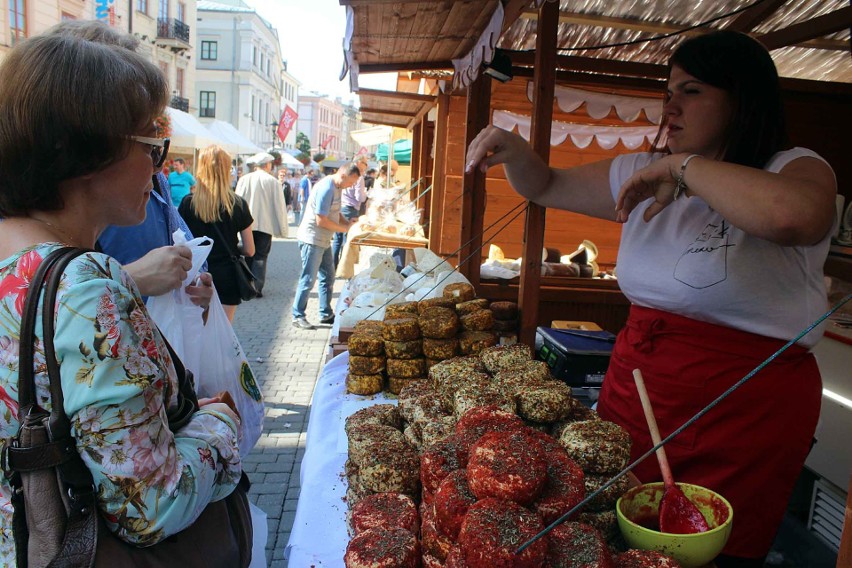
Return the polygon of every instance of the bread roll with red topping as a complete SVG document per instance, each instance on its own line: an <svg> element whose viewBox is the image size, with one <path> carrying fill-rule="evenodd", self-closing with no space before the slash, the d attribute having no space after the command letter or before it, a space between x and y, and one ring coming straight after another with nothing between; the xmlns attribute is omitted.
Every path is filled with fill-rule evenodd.
<svg viewBox="0 0 852 568"><path fill-rule="evenodd" d="M441 483L449 474L462 468L462 462L457 440L454 436L450 437L435 443L420 455L420 473L421 481L424 490L433 493L437 491Z"/></svg>
<svg viewBox="0 0 852 568"><path fill-rule="evenodd" d="M490 497L514 501L523 505L531 504L539 495L544 487L547 476L547 461L544 450L537 440L524 429L519 429L507 432L491 432L484 434L470 450L467 473L470 488L479 499Z"/></svg>
<svg viewBox="0 0 852 568"><path fill-rule="evenodd" d="M496 407L477 407L466 412L459 420L456 426L457 443L459 448L459 453L462 463L466 466L470 449L483 435L489 432L507 432L525 428L521 419L515 415L501 410Z"/></svg>
<svg viewBox="0 0 852 568"><path fill-rule="evenodd" d="M424 565L426 556L428 555L439 561L442 566L454 545L454 541L439 531L436 526L434 509L434 505L425 505L421 504L421 541L424 558Z"/></svg>
<svg viewBox="0 0 852 568"><path fill-rule="evenodd" d="M545 563L547 551L547 539L539 539L528 547L519 556L515 554L518 547L540 532L544 527L538 515L511 501L488 498L479 501L471 506L465 516L459 536L458 541L465 562L469 568L495 568L499 567L526 568L541 568Z"/></svg>
<svg viewBox="0 0 852 568"><path fill-rule="evenodd" d="M433 501L434 505L436 526L440 532L455 542L469 507L478 501L470 488L465 470L459 469L449 474L441 483L435 493Z"/></svg>
<svg viewBox="0 0 852 568"><path fill-rule="evenodd" d="M675 559L661 553L655 551L637 550L633 549L622 553L616 556L614 564L615 568L681 568L681 566Z"/></svg>
<svg viewBox="0 0 852 568"><path fill-rule="evenodd" d="M417 535L420 527L418 510L413 501L409 496L397 493L377 493L364 498L353 508L350 520L354 535L357 535L369 529L382 529L401 528Z"/></svg>
<svg viewBox="0 0 852 568"><path fill-rule="evenodd" d="M402 528L390 529L369 529L357 535L349 542L344 557L344 564L346 568L419 568L421 557L420 546L414 534Z"/></svg>

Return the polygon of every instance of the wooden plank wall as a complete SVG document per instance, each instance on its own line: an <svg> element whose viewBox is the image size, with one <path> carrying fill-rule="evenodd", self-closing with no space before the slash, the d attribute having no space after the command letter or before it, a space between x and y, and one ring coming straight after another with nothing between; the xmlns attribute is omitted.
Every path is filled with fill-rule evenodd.
<svg viewBox="0 0 852 568"><path fill-rule="evenodd" d="M458 248L460 235L460 208L465 146L465 97L452 96L445 147L446 153L445 194L441 225L442 229L436 252L447 256ZM558 210L550 210L546 219L545 246L558 249L564 254L574 251L585 239L592 240L599 249L598 262L604 267L614 265L621 231L618 224ZM486 190L487 194L485 226L490 226L523 201L507 183L501 166L488 171ZM592 162L630 151L620 144L607 151L594 142L584 149L574 146L569 137L564 143L551 149L551 165L564 168ZM532 105L527 96L527 80L518 78L507 83L492 82L492 109L508 111L528 116L532 115ZM524 215L520 214L512 221L513 214L498 223L496 228L486 232L484 239L501 247L507 258L516 258L522 254ZM582 106L573 113L564 113L554 101L554 120L562 122L612 124L623 124L614 112L608 117L598 121L588 116ZM638 121L632 125L650 125L641 115ZM482 248L483 258L487 257L488 245ZM495 237L496 229L504 226L503 230ZM432 211L433 218L439 212Z"/></svg>

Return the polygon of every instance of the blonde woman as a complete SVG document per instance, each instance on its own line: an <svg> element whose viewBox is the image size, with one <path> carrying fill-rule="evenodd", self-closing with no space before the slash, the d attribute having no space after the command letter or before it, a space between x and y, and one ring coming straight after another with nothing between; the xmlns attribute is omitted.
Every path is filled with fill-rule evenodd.
<svg viewBox="0 0 852 568"><path fill-rule="evenodd" d="M237 233L242 238L243 254L250 257L255 253L255 247L252 232L253 220L247 202L232 191L230 186L231 170L231 156L220 147L214 145L206 148L200 152L196 175L197 183L194 193L183 198L178 210L194 236L209 236L214 242L208 261L208 267L213 279L219 298L230 321L233 321L236 308L241 302L235 263L231 260L238 247Z"/></svg>

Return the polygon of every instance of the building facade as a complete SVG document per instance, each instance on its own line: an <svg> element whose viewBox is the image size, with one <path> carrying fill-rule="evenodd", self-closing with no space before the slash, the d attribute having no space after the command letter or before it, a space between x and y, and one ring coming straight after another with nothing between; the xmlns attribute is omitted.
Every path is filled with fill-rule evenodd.
<svg viewBox="0 0 852 568"><path fill-rule="evenodd" d="M344 106L339 99L332 100L323 95L313 93L309 95L302 94L299 98L298 117L298 130L305 133L310 140L312 154L320 152L330 159L341 159L345 157L343 153L343 140Z"/></svg>
<svg viewBox="0 0 852 568"><path fill-rule="evenodd" d="M364 128L359 110L352 102L343 104L343 121L341 150L345 158L351 158L358 154L362 148L350 135L351 132ZM370 150L365 148L365 152Z"/></svg>
<svg viewBox="0 0 852 568"><path fill-rule="evenodd" d="M241 0L200 0L198 6L196 47L197 57L196 86L199 105L198 119L203 123L218 119L231 123L243 135L262 148L281 145L275 131L282 108L283 66L277 30Z"/></svg>
<svg viewBox="0 0 852 568"><path fill-rule="evenodd" d="M127 0L123 2L112 0L6 0L9 9L0 11L0 59L20 39L41 33L63 20L76 19L98 19L116 28L134 35L140 40L139 52L161 68L168 79L171 92L171 107L196 114L198 103L193 94L195 90L195 71L193 46L195 37L194 23L196 19L196 0Z"/></svg>

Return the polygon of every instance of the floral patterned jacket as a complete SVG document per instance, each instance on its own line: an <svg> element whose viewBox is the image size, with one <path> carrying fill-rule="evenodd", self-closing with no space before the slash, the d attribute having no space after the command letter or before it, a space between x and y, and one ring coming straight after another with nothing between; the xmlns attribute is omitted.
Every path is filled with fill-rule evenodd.
<svg viewBox="0 0 852 568"><path fill-rule="evenodd" d="M226 498L240 480L241 468L235 424L223 414L201 409L184 428L176 432L169 431L165 410L176 403L177 384L174 366L160 334L149 317L134 282L114 259L99 253L87 253L73 260L65 271L57 297L55 348L60 367L65 407L80 454L94 477L100 509L110 528L123 540L142 545L153 544L189 526L210 502ZM19 339L21 315L29 283L42 259L59 245L46 242L0 261L0 429L3 440L16 435L19 426L17 396ZM16 566L10 486L4 477L0 483L0 566ZM35 370L39 404L49 410L48 380L44 357L40 314L36 324Z"/></svg>

